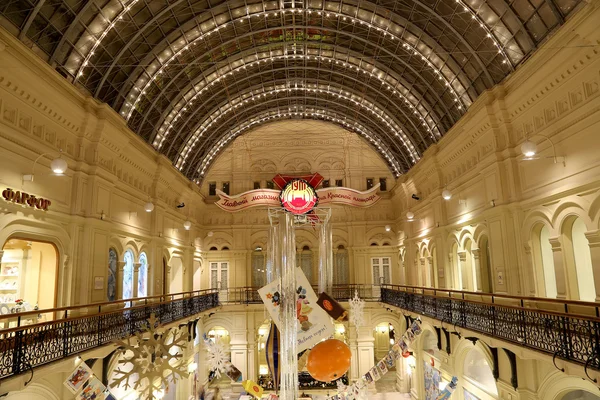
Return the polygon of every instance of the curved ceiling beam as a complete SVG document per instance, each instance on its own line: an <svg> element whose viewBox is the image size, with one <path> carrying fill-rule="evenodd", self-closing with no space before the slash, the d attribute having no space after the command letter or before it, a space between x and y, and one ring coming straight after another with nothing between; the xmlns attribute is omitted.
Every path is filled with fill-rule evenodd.
<svg viewBox="0 0 600 400"><path fill-rule="evenodd" d="M384 25L380 21L378 26L371 20L364 18L362 14L357 12L355 15L332 11L321 11L317 9L301 9L300 14L304 13L309 14L312 12L322 14L324 21L326 16L333 14L335 18L350 18L354 21L360 21L359 25L367 24L367 26L375 32L383 32L384 36L389 36L412 46L414 50L419 51L419 56L428 59L430 55L423 54L418 48L401 37L396 35L390 30L390 26L400 26L403 33L403 35L407 33L407 26L411 26L416 33L408 32L412 35L419 41L428 47L431 53L435 55L436 51L430 44L426 44L426 40L436 44L442 48L442 46L416 25L397 14L390 15L389 18L381 16L374 11L362 8L358 5L352 5L358 10L362 10L372 15L381 18L385 18L389 26L383 29L379 25ZM264 14L264 8L262 13L244 14L238 18L234 17L228 3L224 3L219 6L227 5L229 14L229 20L219 25L215 21L213 27L209 30L200 34L191 41L195 43L201 38L204 39L207 35L218 32L220 28L226 27L231 24L235 30L236 22L247 19L252 20L252 16ZM175 40L169 41L167 37L159 44L154 47L162 47L164 52L167 48L171 52L175 53L172 44L178 41L182 41L189 44L188 31L182 31L182 35ZM103 86L107 75L115 66L120 56L118 55L113 60L108 72L103 79L100 86ZM158 57L158 54L151 54L140 64L145 65L149 65L152 59ZM129 78L122 87L124 87L119 94L118 98L127 97L123 92L131 83ZM452 71L456 78L459 74L465 75L458 62L455 67L459 71ZM476 52L475 53L471 47L472 57L479 59L480 67L485 68ZM268 15L279 12L283 16L282 9L276 10L268 10ZM186 26L190 21L194 21L201 15L199 15L181 24ZM128 48L134 43L132 38L123 48ZM130 78L143 75L135 72L130 74ZM397 21L393 21L392 18L399 19L405 24L399 25ZM449 64L440 57L436 55L439 60L447 65ZM465 39L456 32L458 38ZM211 9L211 15L214 21L214 16ZM463 88L464 92L467 93L467 88ZM464 76L467 81L468 77ZM119 54L122 54L123 49Z"/></svg>
<svg viewBox="0 0 600 400"><path fill-rule="evenodd" d="M188 131L187 127L192 118L196 115L196 111L200 108L205 110L205 115L212 115L212 111L208 109L205 105L211 102L216 95L228 90L227 87L222 86L218 92L213 93L211 97L207 97L203 98L203 103L199 106L194 106L194 112L190 112L186 120L180 124L176 136L170 140L171 145L166 152L167 157L170 157L172 147L177 143L180 133ZM236 80L237 85L241 82L252 81L260 77L265 73L271 73L295 69L293 67L282 68L259 72ZM404 116L413 128L415 133L421 136L421 139L425 145L427 144L421 134L418 127L413 121L410 115L407 114L404 109L395 104L395 108ZM401 130L400 134L403 141L410 141L412 144L412 148L419 156L418 148L412 136L405 136ZM363 93L357 91L337 83L335 85L340 87L345 91L350 92L358 97L362 97ZM356 78L348 76L339 71L327 71L335 75L342 75L346 79L359 83L360 81ZM367 97L366 100L378 105L380 109L387 111L387 108L381 105L376 101ZM318 78L297 78L301 80L319 82ZM386 96L376 89L369 89L383 98ZM161 144L167 137L166 133L161 139ZM277 84L277 81L270 81L268 82ZM193 134L194 130L192 129L189 134ZM247 91L248 87L243 90ZM229 97L228 101L232 100Z"/></svg>
<svg viewBox="0 0 600 400"><path fill-rule="evenodd" d="M340 114L357 121L362 125L366 125L369 131L375 133L368 136L375 141L380 149L386 148L386 141L382 139L386 138L386 132L368 116L361 113L356 113L355 109L343 103L337 102L333 100L321 98L314 99L315 105L306 105L302 103L292 103L295 101L306 101L304 97L291 96L267 100L245 108L240 114L236 114L225 121L218 123L218 126L211 130L210 136L201 141L201 146L194 151L190 151L192 157L184 173L192 178L189 174L192 167L198 158L203 156L208 152L207 148L212 144L217 142L227 135L227 131L232 131L234 123L241 124L253 118L261 108L291 108L314 107L326 109L333 109ZM398 154L403 160L403 168L398 162L392 152L388 150L385 154L394 160L398 171L394 170L396 174L404 172L415 163L411 163L404 152ZM367 120L368 124L361 120L361 118Z"/></svg>
<svg viewBox="0 0 600 400"><path fill-rule="evenodd" d="M438 139L445 130L440 121L440 117L431 110L425 107L429 103L416 101L417 107L403 94L394 88L401 84L392 75L380 76L367 69L367 62L362 68L351 62L349 56L347 62L324 56L313 56L295 55L288 58L297 59L303 59L307 57L318 62L327 61L326 68L294 66L287 69L307 70L339 75L364 86L365 82L344 71L349 70L353 75L355 69L357 75L378 80L377 85L372 85L373 90L389 101L387 102L406 115L403 107L409 108L409 115L418 115L419 125L425 126L429 134L435 134ZM211 83L207 83L208 77L215 75L221 77L230 76L239 85L240 79L233 76L239 73L247 73L254 67L265 66L264 61L273 65L276 60L280 61L289 56L276 55L272 57L258 58L258 52L251 55L256 57L256 61L239 65L233 69L229 69L231 62L217 71L213 69L189 84L180 93L177 98L172 100L170 106L161 113L161 117L154 124L155 128L154 133L150 138L155 147L160 148L166 134L172 128L172 121L180 118L182 110L195 101L197 97L209 89L220 78L213 79ZM146 119L151 115L152 107L148 107L142 121L139 125L138 132L142 132ZM258 76L265 73L272 73L283 69L272 68L253 75ZM391 91L391 96L374 88L378 87ZM403 101L397 102L393 100L397 98ZM406 87L402 85L403 89L407 91ZM395 82L389 82L391 78ZM348 90L355 90L353 87Z"/></svg>
<svg viewBox="0 0 600 400"><path fill-rule="evenodd" d="M27 36L26 37L27 32L44 4L46 0L38 0L34 8L29 14L24 24L19 33L18 37L20 40L24 40Z"/></svg>
<svg viewBox="0 0 600 400"><path fill-rule="evenodd" d="M392 115L387 114L375 103L367 99L365 105L365 98L358 96L354 97L346 95L343 88L333 88L328 85L308 85L300 81L290 83L294 86L289 87L285 79L280 84L273 83L270 87L266 87L261 84L248 89L234 98L229 99L216 106L205 115L210 115L198 122L192 129L190 134L181 147L178 159L186 159L192 147L211 126L228 114L249 103L258 100L265 101L265 97L276 95L282 92L289 94L293 93L307 93L315 97L303 96L308 100L330 100L326 98L316 97L326 95L351 103L354 107L361 107L366 115L370 114L379 120L378 124L386 125L392 132L392 137L384 130L389 143L400 153L408 152L413 164L420 158L418 153L402 139L400 132L402 128ZM402 142L405 148L398 146L398 140ZM169 147L168 156L172 147ZM182 149L190 149L186 152Z"/></svg>
<svg viewBox="0 0 600 400"><path fill-rule="evenodd" d="M298 105L293 112L287 109L282 110L278 106L272 107L257 113L231 128L228 135L225 131L220 141L216 142L205 154L204 159L200 160L194 165L190 164L185 172L188 177L193 180L203 176L206 169L219 152L231 141L244 132L256 125L260 125L274 120L283 118L288 119L315 119L313 120L326 119L335 123L345 129L355 133L363 137L374 150L379 153L386 162L394 176L398 177L399 173L395 172L399 165L393 166L393 157L385 153L384 150L371 135L371 131L360 122L344 113L343 114L318 106L312 106Z"/></svg>
<svg viewBox="0 0 600 400"><path fill-rule="evenodd" d="M437 101L444 110L446 114L450 116L450 111L446 105L446 102L442 100L439 94L427 80L417 70L404 60L388 50L374 43L369 42L365 39L361 38L356 35L330 28L325 28L317 26L308 26L286 25L285 26L271 27L255 31L249 32L243 35L238 36L221 44L222 47L234 43L243 38L260 33L283 29L318 29L328 31L347 36L359 42L373 45L378 48L381 52L386 54L404 66L426 87L427 87L430 93ZM176 74L162 90L164 91L169 86L179 77L185 72L185 68ZM138 99L140 99L145 94L145 90L141 90ZM130 110L134 110L136 103L133 104ZM197 56L194 60L195 61L199 60ZM127 114L131 116L131 111ZM204 54L199 55L203 56Z"/></svg>

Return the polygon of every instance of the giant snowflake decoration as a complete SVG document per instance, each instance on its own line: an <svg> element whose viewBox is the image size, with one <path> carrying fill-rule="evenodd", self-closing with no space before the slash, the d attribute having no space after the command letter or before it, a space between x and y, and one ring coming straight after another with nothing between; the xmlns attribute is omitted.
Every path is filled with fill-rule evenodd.
<svg viewBox="0 0 600 400"><path fill-rule="evenodd" d="M116 377L111 384L113 388L122 386L126 390L131 388L139 392L142 399L153 399L154 393L168 386L170 382L177 382L177 379L185 378L189 375L183 368L181 361L182 356L181 349L186 345L187 333L176 329L164 330L157 326L158 320L152 313L148 320L149 328L149 337L144 337L143 333L138 333L134 336L117 342L118 346L122 349L122 356L118 362L118 366L115 372ZM120 368L131 363L131 368L127 371Z"/></svg>
<svg viewBox="0 0 600 400"><path fill-rule="evenodd" d="M204 334L204 341L207 353L206 361L210 371L215 371L217 377L220 377L220 374L226 370L226 365L230 362L229 357L223 345L220 340L216 339L214 341L209 339Z"/></svg>
<svg viewBox="0 0 600 400"><path fill-rule="evenodd" d="M365 302L359 298L357 289L355 293L353 298L349 300L350 313L349 317L350 321L357 329L364 324L364 310Z"/></svg>

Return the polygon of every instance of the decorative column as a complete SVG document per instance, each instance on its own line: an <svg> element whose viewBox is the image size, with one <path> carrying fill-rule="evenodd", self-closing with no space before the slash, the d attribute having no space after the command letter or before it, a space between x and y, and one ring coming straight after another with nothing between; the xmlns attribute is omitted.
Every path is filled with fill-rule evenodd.
<svg viewBox="0 0 600 400"><path fill-rule="evenodd" d="M132 281L133 287L132 294L132 298L136 298L139 297L138 294L139 271L140 266L141 268L141 263L134 263L133 266L133 283Z"/></svg>
<svg viewBox="0 0 600 400"><path fill-rule="evenodd" d="M349 381L353 382L357 381L360 377L359 371L358 354L358 343L357 339L358 331L354 326L350 326L348 331L349 341L349 345L351 352L351 363Z"/></svg>
<svg viewBox="0 0 600 400"><path fill-rule="evenodd" d="M557 299L567 299L569 295L568 291L567 280L567 276L561 242L559 237L549 238L552 249L555 272L556 282L557 295Z"/></svg>
<svg viewBox="0 0 600 400"><path fill-rule="evenodd" d="M474 284L473 286L475 291L479 292L483 291L482 281L482 277L480 259L480 249L471 249L471 253L473 257L473 270Z"/></svg>
<svg viewBox="0 0 600 400"><path fill-rule="evenodd" d="M427 273L427 275L429 278L427 284L428 287L438 287L437 283L438 279L437 277L437 273L438 272L433 269L433 256L429 256L424 259Z"/></svg>
<svg viewBox="0 0 600 400"><path fill-rule="evenodd" d="M528 286L525 288L528 292L530 297L542 296L542 291L539 289L543 286L540 284L539 279L536 275L534 268L535 263L533 257L534 257L531 246L528 244L524 244L524 251L525 255L524 259L524 263L526 271L527 282Z"/></svg>
<svg viewBox="0 0 600 400"><path fill-rule="evenodd" d="M117 274L116 278L117 288L117 299L123 299L123 281L125 262L123 261L117 261Z"/></svg>
<svg viewBox="0 0 600 400"><path fill-rule="evenodd" d="M597 231L588 232L585 234L589 244L592 263L593 276L595 288L596 298L596 302L600 302L600 230L595 230Z"/></svg>

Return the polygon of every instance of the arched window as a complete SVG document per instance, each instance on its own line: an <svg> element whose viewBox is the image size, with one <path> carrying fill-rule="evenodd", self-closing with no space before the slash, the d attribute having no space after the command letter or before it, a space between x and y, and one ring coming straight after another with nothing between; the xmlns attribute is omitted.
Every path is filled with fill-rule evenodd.
<svg viewBox="0 0 600 400"><path fill-rule="evenodd" d="M123 299L127 299L132 298L133 294L133 272L134 256L132 250L127 250L124 255L124 263L125 263L123 271Z"/></svg>
<svg viewBox="0 0 600 400"><path fill-rule="evenodd" d="M138 283L137 281L138 289L138 297L144 297L148 296L147 286L148 278L148 270L147 257L145 252L142 252L139 257L139 261L140 265L138 273Z"/></svg>
<svg viewBox="0 0 600 400"><path fill-rule="evenodd" d="M574 390L564 395L561 399L562 400L600 400L600 397L595 394L582 390Z"/></svg>
<svg viewBox="0 0 600 400"><path fill-rule="evenodd" d="M109 249L108 264L108 268L107 291L107 301L115 301L117 298L117 268L118 256L116 250L112 248Z"/></svg>
<svg viewBox="0 0 600 400"><path fill-rule="evenodd" d="M265 255L263 251L256 249L252 254L252 287L262 287L266 285L266 259Z"/></svg>
<svg viewBox="0 0 600 400"><path fill-rule="evenodd" d="M573 252L577 277L579 295L579 299L585 301L595 301L596 296L591 256L588 239L585 235L586 230L586 226L580 218L576 218L572 223L571 232L571 240L573 248Z"/></svg>
<svg viewBox="0 0 600 400"><path fill-rule="evenodd" d="M343 245L339 245L335 253L334 257L333 280L334 284L344 285L349 283L348 280L349 271L348 260L348 253Z"/></svg>
<svg viewBox="0 0 600 400"><path fill-rule="evenodd" d="M463 366L463 375L475 386L493 395L497 395L498 393L495 379L493 375L492 368L489 364L487 359L482 352L475 348L472 348L466 356Z"/></svg>

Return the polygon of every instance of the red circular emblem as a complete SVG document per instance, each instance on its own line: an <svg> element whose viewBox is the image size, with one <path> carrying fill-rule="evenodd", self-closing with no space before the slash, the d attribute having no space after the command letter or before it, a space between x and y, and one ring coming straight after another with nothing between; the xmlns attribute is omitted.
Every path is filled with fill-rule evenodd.
<svg viewBox="0 0 600 400"><path fill-rule="evenodd" d="M259 390L258 386L253 386L253 391L255 392L259 392Z"/></svg>
<svg viewBox="0 0 600 400"><path fill-rule="evenodd" d="M324 300L323 303L324 308L328 311L332 311L333 310L333 306L329 300Z"/></svg>
<svg viewBox="0 0 600 400"><path fill-rule="evenodd" d="M314 188L306 181L302 179L294 179L289 182L286 185L282 190L280 194L280 200L282 205L285 209L293 214L300 215L308 213L317 205L318 197Z"/></svg>

